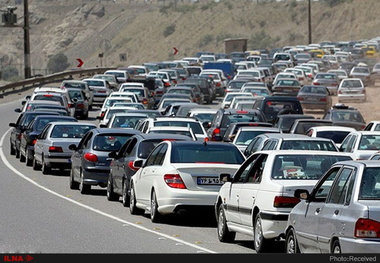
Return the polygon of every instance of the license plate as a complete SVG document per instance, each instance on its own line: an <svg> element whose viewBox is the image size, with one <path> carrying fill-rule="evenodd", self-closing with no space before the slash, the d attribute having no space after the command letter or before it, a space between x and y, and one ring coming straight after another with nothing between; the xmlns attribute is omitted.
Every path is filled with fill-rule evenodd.
<svg viewBox="0 0 380 263"><path fill-rule="evenodd" d="M218 185L222 183L220 181L219 178L202 177L198 177L197 179L197 183L200 185Z"/></svg>

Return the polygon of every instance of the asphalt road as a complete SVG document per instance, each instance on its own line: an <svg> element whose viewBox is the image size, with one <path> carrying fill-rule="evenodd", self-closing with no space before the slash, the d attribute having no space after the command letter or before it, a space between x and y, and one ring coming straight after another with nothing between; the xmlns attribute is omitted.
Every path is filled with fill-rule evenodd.
<svg viewBox="0 0 380 263"><path fill-rule="evenodd" d="M217 237L215 221L211 214L192 216L177 216L169 217L165 223L152 223L148 215L140 216L131 215L128 208L124 208L120 202L111 202L107 200L105 188L97 188L89 195L81 195L78 190L70 190L68 173L58 173L51 175L44 175L39 171L35 171L9 154L9 122L15 122L18 114L13 111L20 106L21 99L0 104L1 125L0 129L0 165L1 173L0 196L0 224L1 228L0 243L0 252L5 253L139 253L237 253L254 253L252 238L238 234L235 242L231 244L220 243ZM95 108L90 114L88 121L98 123L95 117L99 108ZM282 252L281 245L272 252ZM212 106L218 107L218 102Z"/></svg>

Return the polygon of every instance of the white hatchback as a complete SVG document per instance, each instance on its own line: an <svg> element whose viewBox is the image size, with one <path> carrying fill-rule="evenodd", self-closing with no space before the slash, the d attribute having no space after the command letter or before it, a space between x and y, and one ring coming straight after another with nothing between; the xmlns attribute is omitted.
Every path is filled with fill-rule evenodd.
<svg viewBox="0 0 380 263"><path fill-rule="evenodd" d="M366 90L364 84L360 78L346 78L341 81L337 91L338 101L338 102L353 101L362 101L362 102L366 101Z"/></svg>

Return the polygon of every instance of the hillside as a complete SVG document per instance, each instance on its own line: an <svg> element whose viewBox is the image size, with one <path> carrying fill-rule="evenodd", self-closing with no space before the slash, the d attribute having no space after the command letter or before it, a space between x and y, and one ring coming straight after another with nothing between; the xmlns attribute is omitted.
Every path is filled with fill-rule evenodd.
<svg viewBox="0 0 380 263"><path fill-rule="evenodd" d="M78 57L84 61L83 67L108 66L122 66L152 61L159 61L191 56L200 51L224 52L223 38L248 38L248 48L277 47L295 44L307 44L308 34L307 16L308 17L307 1L284 0L280 2L264 2L260 0L200 0L196 1L188 0L154 0L150 1L138 0L29 0L30 24L31 62L34 73L43 73L50 56L62 52L67 56L71 67L76 67ZM378 16L380 0L321 0L312 2L312 31L313 43L327 40L336 41L366 39L380 36L380 20ZM0 43L0 67L13 66L23 72L23 31L19 28L2 28L2 39ZM23 5L18 3L16 12L22 26ZM18 2L14 0L3 0L0 9ZM179 50L177 55L173 56L173 46ZM126 55L128 61L121 61L121 55ZM104 54L103 58L99 58L100 53Z"/></svg>

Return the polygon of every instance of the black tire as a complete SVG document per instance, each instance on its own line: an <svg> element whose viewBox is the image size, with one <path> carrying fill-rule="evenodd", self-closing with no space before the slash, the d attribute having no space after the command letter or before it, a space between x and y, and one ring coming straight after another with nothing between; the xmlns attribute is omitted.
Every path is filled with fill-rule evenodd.
<svg viewBox="0 0 380 263"><path fill-rule="evenodd" d="M262 228L262 220L260 214L261 213L258 213L255 218L254 223L254 247L257 253L261 253L265 252L267 247L268 247L269 240L265 239L263 235Z"/></svg>
<svg viewBox="0 0 380 263"><path fill-rule="evenodd" d="M84 183L83 174L83 173L81 170L80 177L79 190L81 194L89 194L91 190L91 185L88 185Z"/></svg>
<svg viewBox="0 0 380 263"><path fill-rule="evenodd" d="M225 242L229 243L234 241L236 236L236 232L233 232L229 231L226 220L224 208L223 209L222 203L218 208L217 227L217 232L218 238L220 242Z"/></svg>
<svg viewBox="0 0 380 263"><path fill-rule="evenodd" d="M108 176L107 185L107 200L110 201L118 201L119 199L119 195L115 194L113 190L112 177L111 175Z"/></svg>
<svg viewBox="0 0 380 263"><path fill-rule="evenodd" d="M136 206L136 200L134 187L135 186L131 185L130 198L130 206L129 204L130 213L134 215L140 215L144 213L144 211Z"/></svg>
<svg viewBox="0 0 380 263"><path fill-rule="evenodd" d="M332 246L332 250L331 253L336 254L340 254L342 253L340 244L338 239L335 239Z"/></svg>
<svg viewBox="0 0 380 263"><path fill-rule="evenodd" d="M32 156L29 155L31 155L29 151L27 149L26 152L26 166L32 166L34 158L33 154Z"/></svg>
<svg viewBox="0 0 380 263"><path fill-rule="evenodd" d="M150 201L151 206L150 213L151 217L151 221L154 223L156 223L161 222L162 218L162 216L159 212L158 209L158 205L156 195L154 190L153 189L151 196L151 203Z"/></svg>
<svg viewBox="0 0 380 263"><path fill-rule="evenodd" d="M74 176L72 168L70 171L69 184L70 189L77 190L79 189L79 183L74 180Z"/></svg>
<svg viewBox="0 0 380 263"><path fill-rule="evenodd" d="M32 166L33 170L38 171L36 170L41 170L41 165L39 164L38 163L34 157L33 159Z"/></svg>
<svg viewBox="0 0 380 263"><path fill-rule="evenodd" d="M122 203L124 207L128 207L130 204L130 198L127 187L127 182L126 184L125 179L123 183L122 199Z"/></svg>
<svg viewBox="0 0 380 263"><path fill-rule="evenodd" d="M294 229L290 229L287 233L286 235L285 248L287 254L296 254L300 253L300 252L296 238Z"/></svg>
<svg viewBox="0 0 380 263"><path fill-rule="evenodd" d="M10 145L10 155L16 155L16 151L14 146L11 144Z"/></svg>
<svg viewBox="0 0 380 263"><path fill-rule="evenodd" d="M26 157L21 153L21 150L19 155L20 157L19 158L20 162L25 162L26 161Z"/></svg>
<svg viewBox="0 0 380 263"><path fill-rule="evenodd" d="M47 166L45 162L43 157L42 156L42 161L41 170L44 175L45 173L45 175L50 173L51 171L52 170L48 167Z"/></svg>

